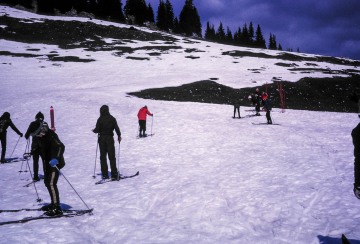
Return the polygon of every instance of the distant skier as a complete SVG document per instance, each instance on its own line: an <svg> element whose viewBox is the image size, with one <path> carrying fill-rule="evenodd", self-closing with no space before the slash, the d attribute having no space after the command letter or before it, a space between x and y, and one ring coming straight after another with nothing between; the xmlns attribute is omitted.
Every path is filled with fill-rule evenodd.
<svg viewBox="0 0 360 244"><path fill-rule="evenodd" d="M97 121L95 129L92 130L99 135L98 140L100 152L100 160L102 176L103 179L108 179L109 177L108 173L107 156L108 156L110 162L111 174L111 180L118 180L118 170L116 164L115 149L114 142L115 144L114 137L114 129L118 137L118 142L121 143L121 133L119 127L115 118L110 114L108 105L103 105L100 109L100 116Z"/></svg>
<svg viewBox="0 0 360 244"><path fill-rule="evenodd" d="M51 200L51 204L43 206L41 209L45 211L45 215L52 216L62 215L62 210L60 206L60 202L59 191L57 185L58 180L60 173L58 169L64 168L65 164L63 154L65 150L65 146L60 140L58 136L54 131L50 129L47 123L43 121L38 121L36 126L34 126L34 130L30 132L33 137L38 137L38 142L41 157L44 159L44 183L49 193Z"/></svg>
<svg viewBox="0 0 360 244"><path fill-rule="evenodd" d="M145 106L141 108L138 112L137 117L138 115L139 129L139 137L145 137L147 136L146 131L146 121L147 115L153 116L153 115L148 109L146 105Z"/></svg>
<svg viewBox="0 0 360 244"><path fill-rule="evenodd" d="M254 95L255 107L256 112L256 116L260 116L260 112L261 100L261 94L258 87L257 89L256 87L256 91Z"/></svg>
<svg viewBox="0 0 360 244"><path fill-rule="evenodd" d="M237 99L235 99L234 102L234 109L233 118L237 117L236 116L236 112L238 113L238 117L239 119L241 118L240 113L240 101Z"/></svg>
<svg viewBox="0 0 360 244"><path fill-rule="evenodd" d="M16 127L13 123L10 117L10 113L8 112L4 112L2 116L0 118L0 138L2 150L1 153L1 160L0 162L3 163L5 162L6 149L7 145L7 130L9 126L21 137L24 135L16 128Z"/></svg>
<svg viewBox="0 0 360 244"><path fill-rule="evenodd" d="M360 199L360 122L352 131L351 135L352 137L354 148L354 193L357 198Z"/></svg>
<svg viewBox="0 0 360 244"><path fill-rule="evenodd" d="M31 153L33 160L33 180L35 181L39 181L40 179L38 174L39 170L39 166L40 148L40 141L39 137L35 136L32 136ZM38 112L35 117L35 121L31 122L25 134L25 138L28 140L31 135L31 132L36 130L39 126L39 125L44 119L44 115L40 112ZM43 170L47 169L46 168L42 157L43 166Z"/></svg>
<svg viewBox="0 0 360 244"><path fill-rule="evenodd" d="M267 123L270 124L272 124L272 121L270 113L271 113L272 105L270 98L269 98L267 93L264 93L262 96L262 100L264 108L264 109L266 112Z"/></svg>

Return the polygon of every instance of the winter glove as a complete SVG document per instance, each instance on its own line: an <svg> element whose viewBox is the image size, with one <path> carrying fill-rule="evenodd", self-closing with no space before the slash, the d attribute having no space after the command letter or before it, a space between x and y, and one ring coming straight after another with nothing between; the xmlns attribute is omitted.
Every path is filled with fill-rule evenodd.
<svg viewBox="0 0 360 244"><path fill-rule="evenodd" d="M122 139L120 135L118 138L118 142L120 143Z"/></svg>
<svg viewBox="0 0 360 244"><path fill-rule="evenodd" d="M23 133L20 133L20 137L23 137Z"/></svg>
<svg viewBox="0 0 360 244"><path fill-rule="evenodd" d="M50 160L49 165L50 163L51 167L54 167L59 163L57 159L53 158L55 159Z"/></svg>

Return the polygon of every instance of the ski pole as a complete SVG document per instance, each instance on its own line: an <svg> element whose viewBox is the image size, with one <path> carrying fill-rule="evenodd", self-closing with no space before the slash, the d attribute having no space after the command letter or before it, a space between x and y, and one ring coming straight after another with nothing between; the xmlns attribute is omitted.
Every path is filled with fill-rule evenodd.
<svg viewBox="0 0 360 244"><path fill-rule="evenodd" d="M28 153L30 140L29 138L27 141L27 144L25 150L24 155ZM20 172L20 175L22 171L23 172L22 170L24 161L22 161L21 168L19 172ZM26 170L25 171L26 173Z"/></svg>
<svg viewBox="0 0 360 244"><path fill-rule="evenodd" d="M94 171L93 178L96 178L95 171L96 171L96 167L97 155L99 144L99 137L98 135L97 142L96 153L95 160Z"/></svg>
<svg viewBox="0 0 360 244"><path fill-rule="evenodd" d="M56 169L59 171L60 175L62 175L64 178L69 184L81 200L85 205L89 211L90 209L88 206L78 193L72 185L65 176L55 164Z"/></svg>
<svg viewBox="0 0 360 244"><path fill-rule="evenodd" d="M153 131L152 133L153 129L153 116L150 117L152 117L151 130L151 137L153 135Z"/></svg>
<svg viewBox="0 0 360 244"><path fill-rule="evenodd" d="M33 183L37 197L37 202L41 202L43 200L41 199L40 198L37 190L36 183L36 182ZM26 163L27 161L27 165L29 169L29 174L30 172L31 179L33 179L33 177L31 169L28 160L29 162L29 158L27 158Z"/></svg>
<svg viewBox="0 0 360 244"><path fill-rule="evenodd" d="M118 160L117 158L118 162L117 168L118 170L118 179L117 179L119 182L120 178L120 171L119 167L120 159L120 143L119 141L118 152Z"/></svg>
<svg viewBox="0 0 360 244"><path fill-rule="evenodd" d="M17 139L16 145L15 145L13 150L10 156L11 159L12 157L12 156L16 148L21 137L19 135L18 141Z"/></svg>

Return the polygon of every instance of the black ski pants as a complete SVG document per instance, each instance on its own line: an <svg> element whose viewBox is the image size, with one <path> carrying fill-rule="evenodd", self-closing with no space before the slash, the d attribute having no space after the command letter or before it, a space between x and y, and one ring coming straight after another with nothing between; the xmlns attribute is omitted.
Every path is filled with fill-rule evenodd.
<svg viewBox="0 0 360 244"><path fill-rule="evenodd" d="M145 135L146 129L146 120L139 120L139 129L140 127L139 132L139 136L141 136Z"/></svg>
<svg viewBox="0 0 360 244"><path fill-rule="evenodd" d="M7 143L6 139L7 135L6 132L2 132L4 133L0 133L1 149L2 147L1 154L1 162L4 162L5 161L6 149Z"/></svg>
<svg viewBox="0 0 360 244"><path fill-rule="evenodd" d="M270 115L270 111L268 111L270 110L266 111L266 115L267 121L268 123L272 123L272 120Z"/></svg>
<svg viewBox="0 0 360 244"><path fill-rule="evenodd" d="M107 157L109 158L112 178L113 177L117 177L118 172L116 164L115 149L115 143L114 139L112 135L100 135L99 139L100 159L102 176L106 178L108 177L108 172Z"/></svg>
<svg viewBox="0 0 360 244"><path fill-rule="evenodd" d="M31 148L31 152L33 160L33 172L34 178L38 178L39 167L40 151L39 139L37 137L33 137ZM45 171L46 167L45 167L43 159L42 159L44 174L45 176Z"/></svg>
<svg viewBox="0 0 360 244"><path fill-rule="evenodd" d="M57 184L59 177L60 174L57 168L53 167L48 167L44 179L44 183L46 187L47 188L51 199L51 203L58 206L60 205L59 191L58 190Z"/></svg>

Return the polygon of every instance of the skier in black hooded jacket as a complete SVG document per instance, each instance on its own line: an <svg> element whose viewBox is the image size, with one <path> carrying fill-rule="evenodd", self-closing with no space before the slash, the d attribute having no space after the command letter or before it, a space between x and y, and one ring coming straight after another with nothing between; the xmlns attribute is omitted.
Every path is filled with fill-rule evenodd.
<svg viewBox="0 0 360 244"><path fill-rule="evenodd" d="M35 136L32 136L31 153L33 160L33 180L35 181L39 181L39 174L38 176L39 168L39 159L41 155L40 154L40 142L39 137ZM35 117L35 121L31 122L25 134L26 141L27 140L28 140L31 134L31 132L35 131L39 126L39 125L44 119L44 115L40 112L38 112ZM43 159L42 158L43 164L43 169L45 172L46 167L45 167Z"/></svg>
<svg viewBox="0 0 360 244"><path fill-rule="evenodd" d="M10 117L10 113L8 112L4 112L2 116L0 118L0 138L2 150L1 153L1 163L3 163L5 162L5 158L7 143L7 130L9 126L21 137L24 135L16 128L16 127L13 123Z"/></svg>
<svg viewBox="0 0 360 244"><path fill-rule="evenodd" d="M351 135L352 137L354 148L354 193L357 198L360 199L360 122L352 131Z"/></svg>
<svg viewBox="0 0 360 244"><path fill-rule="evenodd" d="M63 168L65 165L63 154L65 150L65 146L60 140L57 134L49 128L48 124L44 121L38 121L36 126L34 126L34 130L30 132L33 137L38 137L39 143L40 154L44 162L44 183L48 190L51 200L51 204L43 206L41 210L46 211L45 214L51 216L62 215L62 210L60 206L60 200L59 193L57 185L58 179L60 175L59 169Z"/></svg>
<svg viewBox="0 0 360 244"><path fill-rule="evenodd" d="M110 114L108 105L103 105L100 109L100 116L97 121L95 129L93 129L93 132L98 134L98 140L100 151L100 158L102 177L104 179L109 179L107 161L106 157L108 156L110 162L111 174L111 180L117 180L119 175L118 170L116 165L116 161L114 141L113 134L114 129L118 137L118 142L121 143L121 133L119 127L115 118Z"/></svg>

